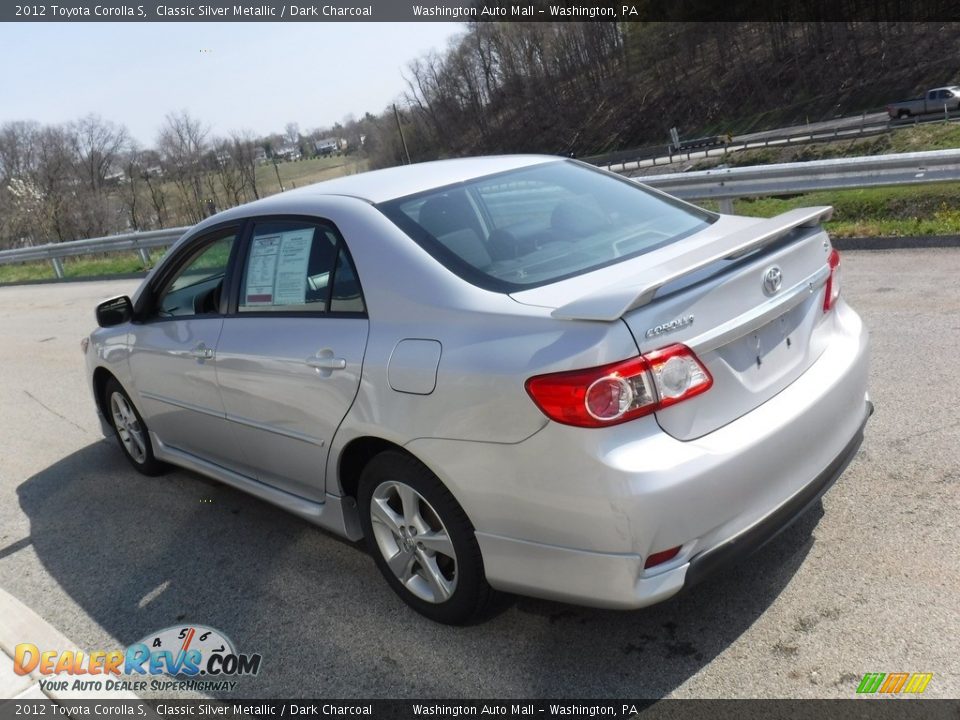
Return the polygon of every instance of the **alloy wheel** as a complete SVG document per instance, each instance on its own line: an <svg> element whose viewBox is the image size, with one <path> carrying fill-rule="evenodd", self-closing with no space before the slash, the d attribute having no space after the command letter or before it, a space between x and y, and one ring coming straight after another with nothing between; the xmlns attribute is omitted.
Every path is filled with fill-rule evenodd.
<svg viewBox="0 0 960 720"><path fill-rule="evenodd" d="M379 484L374 490L370 504L370 517L376 544L391 571L404 586L415 596L426 602L437 604L447 601L454 593L458 580L457 556L449 533L437 512L424 497L410 486L398 481L387 481Z"/></svg>
<svg viewBox="0 0 960 720"><path fill-rule="evenodd" d="M110 398L110 407L115 429L125 450L132 459L139 464L143 464L147 459L146 442L141 425L133 409L122 393L113 391Z"/></svg>

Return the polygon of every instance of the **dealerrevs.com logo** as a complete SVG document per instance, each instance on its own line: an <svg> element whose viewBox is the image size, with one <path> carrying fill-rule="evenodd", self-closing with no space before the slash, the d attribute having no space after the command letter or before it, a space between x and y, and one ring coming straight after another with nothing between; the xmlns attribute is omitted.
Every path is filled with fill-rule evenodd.
<svg viewBox="0 0 960 720"><path fill-rule="evenodd" d="M36 671L45 677L39 681L43 690L145 691L197 690L202 692L235 690L237 677L258 675L261 664L261 655L238 653L233 644L224 634L213 628L201 625L169 627L147 636L123 650L99 651L87 653L77 650L63 650L40 648L32 643L22 643L15 646L14 671L21 676ZM65 680L61 675L71 676Z"/></svg>

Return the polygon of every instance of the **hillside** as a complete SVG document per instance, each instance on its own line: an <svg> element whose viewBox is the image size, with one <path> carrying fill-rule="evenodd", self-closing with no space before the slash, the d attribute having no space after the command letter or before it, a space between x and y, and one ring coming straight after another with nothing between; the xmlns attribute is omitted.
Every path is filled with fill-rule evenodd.
<svg viewBox="0 0 960 720"><path fill-rule="evenodd" d="M459 155L533 151L583 156L667 141L670 127L676 126L683 137L758 130L831 118L840 115L881 109L888 102L916 95L929 86L960 82L960 23L605 23L474 23L446 54L425 57L410 66L406 134L413 160ZM374 164L385 165L400 161L399 142L386 134Z"/></svg>

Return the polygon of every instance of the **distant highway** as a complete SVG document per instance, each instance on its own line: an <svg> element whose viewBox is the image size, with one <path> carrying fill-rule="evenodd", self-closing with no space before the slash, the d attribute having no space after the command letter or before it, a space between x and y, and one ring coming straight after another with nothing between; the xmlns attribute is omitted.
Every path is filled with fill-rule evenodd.
<svg viewBox="0 0 960 720"><path fill-rule="evenodd" d="M664 168L663 172L675 172L678 163L718 157L745 150L841 139L852 139L885 133L895 128L932 122L941 122L945 119L941 113L899 120L891 120L885 111L854 115L806 124L768 130L734 136L728 145L668 154L666 142L663 147L664 153L657 156L623 160L607 165L594 160L594 162L615 172L650 170L650 175L659 172L658 168ZM949 120L960 120L960 112L949 113ZM616 153L622 158L624 153Z"/></svg>

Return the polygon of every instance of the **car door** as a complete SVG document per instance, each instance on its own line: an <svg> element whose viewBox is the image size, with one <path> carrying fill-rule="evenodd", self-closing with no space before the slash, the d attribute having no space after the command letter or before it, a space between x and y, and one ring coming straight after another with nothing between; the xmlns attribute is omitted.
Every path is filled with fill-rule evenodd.
<svg viewBox="0 0 960 720"><path fill-rule="evenodd" d="M343 238L331 223L317 220L263 218L252 222L240 261L231 310L224 324L217 350L217 374L226 414L260 481L307 499L324 499L326 458L333 436L357 394L368 331L366 310L355 269Z"/></svg>
<svg viewBox="0 0 960 720"><path fill-rule="evenodd" d="M215 351L223 324L223 289L229 281L229 268L237 245L238 227L230 226L207 233L187 243L165 262L148 294L146 308L132 326L130 368L147 424L164 446L236 471L250 471L227 422L217 383Z"/></svg>

